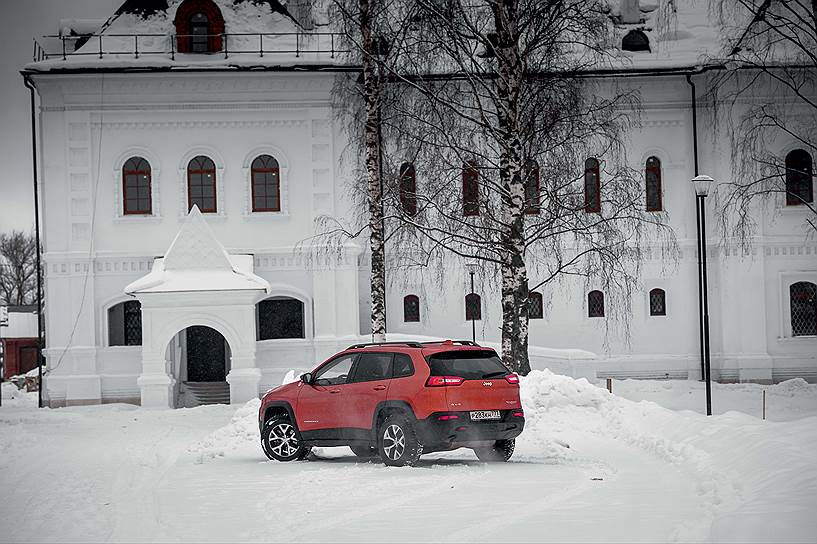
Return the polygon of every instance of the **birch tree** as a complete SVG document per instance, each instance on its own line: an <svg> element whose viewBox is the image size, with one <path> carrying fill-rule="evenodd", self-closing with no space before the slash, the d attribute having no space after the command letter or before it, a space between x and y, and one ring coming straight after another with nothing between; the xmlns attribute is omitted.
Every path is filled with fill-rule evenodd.
<svg viewBox="0 0 817 544"><path fill-rule="evenodd" d="M453 253L464 259L480 261L499 274L502 312L502 357L507 366L524 374L530 370L528 355L528 311L530 263L537 273L535 288L572 274L597 279L620 288L622 307L628 307L629 294L635 282L645 227L654 226L665 234L661 216L644 212L642 186L638 174L626 166L625 135L637 118L638 93L609 84L604 91L580 76L584 70L614 61L609 49L612 26L605 4L581 1L544 2L509 0L472 2L417 0L413 32L407 34L404 55L392 67L389 80L396 88L383 129L394 159L390 167L388 200L392 217L406 228L393 230L403 248L414 242L429 256ZM418 209L407 210L400 162L415 161L423 171L423 187L411 196ZM595 177L604 172L604 181L596 202L588 203L582 186L587 182L584 166L587 157L599 157ZM468 177L477 179L478 203L465 194Z"/></svg>
<svg viewBox="0 0 817 544"><path fill-rule="evenodd" d="M732 178L720 196L723 201L722 225L726 236L738 236L745 245L749 243L757 225L755 204L771 204L770 209L779 209L784 206L796 206L804 211L804 231L812 236L817 233L817 212L813 192L814 166L812 161L817 158L817 0L713 0L712 7L723 29L725 58L717 59L725 62L727 69L715 75L711 84L715 104L723 103L717 114L723 119L718 129L724 126L728 132L732 159ZM794 148L809 154L811 161L785 160ZM802 183L791 183L792 177Z"/></svg>

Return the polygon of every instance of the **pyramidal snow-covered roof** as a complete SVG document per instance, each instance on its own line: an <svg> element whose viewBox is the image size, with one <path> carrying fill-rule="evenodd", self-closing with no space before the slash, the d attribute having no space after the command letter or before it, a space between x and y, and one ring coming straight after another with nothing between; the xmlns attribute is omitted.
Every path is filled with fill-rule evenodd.
<svg viewBox="0 0 817 544"><path fill-rule="evenodd" d="M195 204L163 258L155 259L151 272L125 287L125 294L210 291L256 290L269 292L269 285L267 281L253 273L253 259L251 255L230 255L218 241Z"/></svg>

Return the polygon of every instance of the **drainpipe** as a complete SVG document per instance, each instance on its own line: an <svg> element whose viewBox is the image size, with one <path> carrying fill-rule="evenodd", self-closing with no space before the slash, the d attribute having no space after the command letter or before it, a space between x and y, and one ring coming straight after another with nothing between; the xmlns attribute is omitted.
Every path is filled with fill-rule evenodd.
<svg viewBox="0 0 817 544"><path fill-rule="evenodd" d="M704 324L703 307L703 289L701 279L703 273L702 268L702 252L706 250L706 243L704 239L697 248L698 258L698 269L699 321L699 332L701 372L702 380L706 380L706 373L704 361ZM696 88L691 73L686 73L686 80L690 87L691 93L692 128L693 144L694 174L696 178L699 174L698 147L697 126L697 113ZM701 217L700 207L697 203L698 201L696 196L696 227L698 230L698 239L700 239Z"/></svg>
<svg viewBox="0 0 817 544"><path fill-rule="evenodd" d="M35 221L36 269L36 292L37 312L38 344L37 356L39 385L38 390L38 404L39 408L43 407L43 344L42 290L41 246L40 235L39 212L38 177L35 95L35 87L31 80L29 75L24 75L24 83L30 92L30 116L32 140L32 166Z"/></svg>

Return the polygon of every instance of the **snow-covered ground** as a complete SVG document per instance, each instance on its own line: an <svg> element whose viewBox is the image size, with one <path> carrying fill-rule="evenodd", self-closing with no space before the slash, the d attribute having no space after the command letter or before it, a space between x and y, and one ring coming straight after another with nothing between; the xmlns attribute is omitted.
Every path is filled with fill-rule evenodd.
<svg viewBox="0 0 817 544"><path fill-rule="evenodd" d="M0 419L0 541L447 541L719 541L814 542L817 531L817 387L797 380L766 387L769 421L759 420L761 385L715 385L715 416L709 419L693 410L702 410L702 385L696 382L614 381L614 396L602 388L545 371L534 371L521 385L528 424L510 464L481 464L468 450L424 456L418 467L397 469L356 459L347 448L319 448L309 461L285 464L267 461L259 447L255 420L258 400L241 407L215 406L154 412L124 405L36 410L36 394L11 396L5 383Z"/></svg>

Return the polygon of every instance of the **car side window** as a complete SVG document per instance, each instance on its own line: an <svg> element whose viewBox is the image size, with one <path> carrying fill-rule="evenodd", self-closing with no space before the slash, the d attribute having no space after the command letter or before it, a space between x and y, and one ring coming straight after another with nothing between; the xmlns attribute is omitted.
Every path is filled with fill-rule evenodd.
<svg viewBox="0 0 817 544"><path fill-rule="evenodd" d="M410 376L414 374L414 367L410 356L402 353L396 353L394 359L392 377L394 378L398 378Z"/></svg>
<svg viewBox="0 0 817 544"><path fill-rule="evenodd" d="M359 357L355 366L354 375L350 383L382 380L390 378L390 371L393 353L362 353Z"/></svg>
<svg viewBox="0 0 817 544"><path fill-rule="evenodd" d="M346 384L354 361L357 354L349 354L340 357L328 363L318 370L315 375L314 384L322 386L337 385Z"/></svg>

